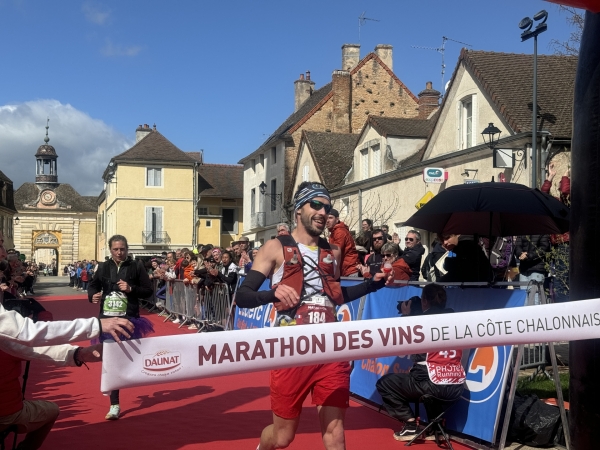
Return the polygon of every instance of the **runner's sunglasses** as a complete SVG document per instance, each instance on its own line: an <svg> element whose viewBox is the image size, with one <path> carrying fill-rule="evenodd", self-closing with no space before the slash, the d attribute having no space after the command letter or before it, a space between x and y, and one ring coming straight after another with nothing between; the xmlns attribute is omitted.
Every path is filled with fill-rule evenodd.
<svg viewBox="0 0 600 450"><path fill-rule="evenodd" d="M332 204L326 204L322 202L316 200L312 200L308 202L308 203L311 208L316 211L319 211L323 208L328 215L332 208Z"/></svg>

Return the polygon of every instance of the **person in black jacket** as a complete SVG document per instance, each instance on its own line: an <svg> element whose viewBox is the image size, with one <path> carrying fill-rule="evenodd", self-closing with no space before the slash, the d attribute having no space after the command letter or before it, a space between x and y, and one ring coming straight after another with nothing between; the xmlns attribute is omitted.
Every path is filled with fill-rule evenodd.
<svg viewBox="0 0 600 450"><path fill-rule="evenodd" d="M135 327L130 339L139 339L154 331L152 323L144 317L140 317L139 310L139 301L152 295L152 286L146 270L142 262L131 259L128 255L128 244L126 238L121 235L114 235L109 240L109 246L112 257L100 265L88 287L88 298L90 302L100 304L100 318L111 317L122 317L130 320ZM111 407L104 419L108 420L117 420L120 414L119 391L114 389L110 395ZM113 337L105 333L100 336L100 343Z"/></svg>
<svg viewBox="0 0 600 450"><path fill-rule="evenodd" d="M546 253L550 252L551 247L549 235L529 235L527 236L518 236L515 245L515 257L519 262L519 282L525 282L536 281L543 285L547 273L545 259ZM535 304L539 304L539 297L536 292L535 300ZM529 290L530 286L520 286L524 290Z"/></svg>
<svg viewBox="0 0 600 450"><path fill-rule="evenodd" d="M408 265L410 267L412 272L410 281L418 281L419 277L419 273L421 266L422 258L425 252L425 249L421 243L421 236L419 232L415 230L409 230L405 238L405 248L401 257Z"/></svg>
<svg viewBox="0 0 600 450"><path fill-rule="evenodd" d="M443 247L455 255L448 255L444 262L444 269L448 272L437 281L446 282L488 282L492 281L493 272L490 263L483 250L474 240L472 235L445 234L441 234L437 236L441 240Z"/></svg>

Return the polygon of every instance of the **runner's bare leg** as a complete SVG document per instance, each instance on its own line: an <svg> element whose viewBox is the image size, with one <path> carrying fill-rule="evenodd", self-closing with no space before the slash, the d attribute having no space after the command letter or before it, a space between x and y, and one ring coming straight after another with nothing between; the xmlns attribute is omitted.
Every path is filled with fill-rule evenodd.
<svg viewBox="0 0 600 450"><path fill-rule="evenodd" d="M345 445L344 422L346 409L330 406L317 406L322 434L322 438L324 445L327 450L345 450Z"/></svg>
<svg viewBox="0 0 600 450"><path fill-rule="evenodd" d="M294 439L297 428L298 428L300 417L292 419L285 419L274 414L273 415L273 424L269 425L262 431L259 449L264 450L282 449L288 447Z"/></svg>

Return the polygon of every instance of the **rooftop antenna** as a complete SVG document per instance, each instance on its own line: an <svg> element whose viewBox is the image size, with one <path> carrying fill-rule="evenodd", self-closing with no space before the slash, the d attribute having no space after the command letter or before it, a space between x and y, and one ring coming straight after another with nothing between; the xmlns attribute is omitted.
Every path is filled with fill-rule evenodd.
<svg viewBox="0 0 600 450"><path fill-rule="evenodd" d="M441 69L441 87L444 87L444 83L445 69L446 68L445 61L445 47L446 41L450 41L465 45L465 46L472 47L472 45L443 36L442 39L442 46L435 48L431 47L419 46L412 45L413 48L422 49L432 50L436 51L440 53L442 58Z"/></svg>
<svg viewBox="0 0 600 450"><path fill-rule="evenodd" d="M364 25L366 21L371 21L380 22L380 20L365 17L366 10L359 16L358 21L358 40L360 44L361 30L361 26L363 26Z"/></svg>

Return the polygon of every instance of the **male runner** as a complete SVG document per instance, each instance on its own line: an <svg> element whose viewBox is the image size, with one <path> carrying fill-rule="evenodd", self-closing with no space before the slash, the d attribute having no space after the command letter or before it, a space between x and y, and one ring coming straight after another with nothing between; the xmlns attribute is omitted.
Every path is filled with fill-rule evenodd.
<svg viewBox="0 0 600 450"><path fill-rule="evenodd" d="M290 236L283 235L268 241L259 251L244 282L237 291L236 302L239 307L252 308L273 302L278 312L277 325L300 325L335 321L335 305L350 301L383 287L394 275L379 273L364 282L351 287L341 287L339 281L340 253L338 248L329 244L320 236L325 227L328 214L331 210L331 203L328 191L321 183L303 182L298 188L293 200L297 225ZM349 388L350 366L348 362L338 362L271 371L271 402L274 422L263 430L258 450L284 449L294 440L304 399L311 391L313 404L317 405L324 447L329 450L345 450L344 423L345 411L349 403ZM257 292L267 276L271 278L271 290Z"/></svg>

